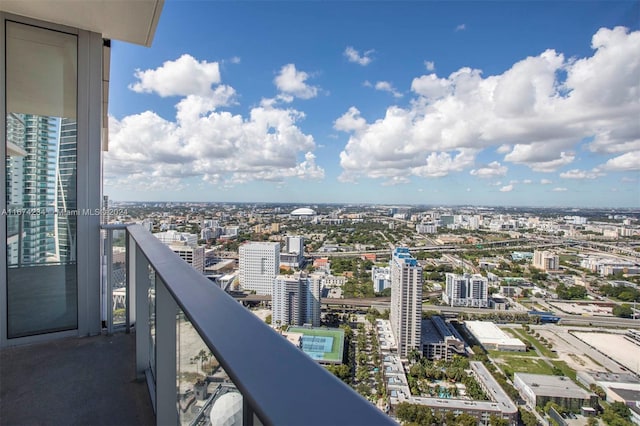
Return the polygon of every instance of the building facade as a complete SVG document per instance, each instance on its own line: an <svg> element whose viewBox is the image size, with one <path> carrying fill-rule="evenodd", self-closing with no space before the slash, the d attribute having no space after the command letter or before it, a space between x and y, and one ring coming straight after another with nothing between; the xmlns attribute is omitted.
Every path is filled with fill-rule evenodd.
<svg viewBox="0 0 640 426"><path fill-rule="evenodd" d="M371 274L374 292L381 292L385 289L391 287L390 268L388 267L377 267L373 266Z"/></svg>
<svg viewBox="0 0 640 426"><path fill-rule="evenodd" d="M536 374L520 373L514 373L514 378L513 382L514 386L521 394L528 403L533 407L539 406L544 407L550 400L560 406L575 412L579 412L582 407L589 407L596 408L598 403L598 397L594 394L586 391L577 385L569 378L565 376L557 376Z"/></svg>
<svg viewBox="0 0 640 426"><path fill-rule="evenodd" d="M455 354L463 356L466 354L464 340L450 323L444 321L442 317L438 316L434 316L428 319L422 320L421 340L423 356L430 360L445 360L450 361Z"/></svg>
<svg viewBox="0 0 640 426"><path fill-rule="evenodd" d="M184 260L191 265L199 272L204 273L205 263L205 255L203 247L197 247L198 235L196 234L184 233L171 230L169 231L152 234L169 247Z"/></svg>
<svg viewBox="0 0 640 426"><path fill-rule="evenodd" d="M544 271L555 271L559 269L559 257L553 253L548 251L541 251L535 250L533 257L533 266L540 269Z"/></svg>
<svg viewBox="0 0 640 426"><path fill-rule="evenodd" d="M398 347L398 354L405 359L412 349L421 350L422 289L423 276L422 268L411 255L408 248L395 248L390 261L391 296L390 322Z"/></svg>
<svg viewBox="0 0 640 426"><path fill-rule="evenodd" d="M444 302L451 306L461 306L485 308L489 306L488 291L488 279L478 274L464 274L460 275L451 273L446 273L446 287L442 297Z"/></svg>
<svg viewBox="0 0 640 426"><path fill-rule="evenodd" d="M243 290L250 291L254 291L259 295L272 295L274 279L279 273L280 266L279 262L280 244L276 242L249 242L239 247L239 275L240 285Z"/></svg>
<svg viewBox="0 0 640 426"><path fill-rule="evenodd" d="M303 326L301 325L309 324L315 327L320 326L320 315L321 311L320 294L321 286L319 281L313 279L303 272L299 272L292 275L279 275L274 279L272 298L272 324L277 326L288 325Z"/></svg>

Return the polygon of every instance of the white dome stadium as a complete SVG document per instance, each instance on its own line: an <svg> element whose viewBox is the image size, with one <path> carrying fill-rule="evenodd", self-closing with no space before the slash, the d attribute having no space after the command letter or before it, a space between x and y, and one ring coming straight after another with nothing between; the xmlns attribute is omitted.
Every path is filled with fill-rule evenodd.
<svg viewBox="0 0 640 426"><path fill-rule="evenodd" d="M210 411L210 420L212 426L239 426L243 424L243 410L242 395L237 392L228 392L217 399Z"/></svg>
<svg viewBox="0 0 640 426"><path fill-rule="evenodd" d="M316 213L313 209L307 208L298 208L291 212L290 215L295 216L312 216L316 215Z"/></svg>

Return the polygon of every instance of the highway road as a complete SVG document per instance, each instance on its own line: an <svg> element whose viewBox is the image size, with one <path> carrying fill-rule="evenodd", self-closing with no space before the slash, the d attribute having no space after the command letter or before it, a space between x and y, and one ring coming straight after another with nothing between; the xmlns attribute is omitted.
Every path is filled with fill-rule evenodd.
<svg viewBox="0 0 640 426"><path fill-rule="evenodd" d="M590 326L640 328L640 319L630 319L614 317L592 316L584 316L561 313L556 312L555 315L561 318L560 325L577 325ZM322 305L327 306L370 307L374 306L380 309L390 309L390 297L378 297L376 298L353 298L349 299L321 298ZM488 314L494 312L503 312L524 313L521 311L495 311L488 309L434 305L423 305L423 310L436 311L442 313L465 313ZM265 295L257 295L233 296L238 300L253 302L271 301L271 296Z"/></svg>

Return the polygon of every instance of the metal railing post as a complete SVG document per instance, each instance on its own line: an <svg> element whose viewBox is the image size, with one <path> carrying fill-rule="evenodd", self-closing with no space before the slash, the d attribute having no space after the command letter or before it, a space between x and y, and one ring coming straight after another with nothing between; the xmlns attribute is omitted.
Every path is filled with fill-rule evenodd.
<svg viewBox="0 0 640 426"><path fill-rule="evenodd" d="M176 318L178 311L178 306L160 277L156 274L156 373L156 425L177 425L179 421L177 406L176 375L176 346L177 342L176 335Z"/></svg>
<svg viewBox="0 0 640 426"><path fill-rule="evenodd" d="M109 335L113 334L113 268L113 229L106 229L106 248L105 252L106 258L106 293L105 302L107 309L107 334Z"/></svg>
<svg viewBox="0 0 640 426"><path fill-rule="evenodd" d="M149 335L150 331L149 318L149 302L148 298L149 282L148 262L138 245L134 243L132 253L134 258L130 263L127 273L134 282L133 286L136 292L135 303L136 329L136 374L139 379L145 378L145 371L150 368L149 347Z"/></svg>
<svg viewBox="0 0 640 426"><path fill-rule="evenodd" d="M131 305L130 300L131 295L130 286L130 276L129 271L130 257L129 255L130 251L129 235L125 230L125 323L126 333L130 334L131 325L130 310Z"/></svg>

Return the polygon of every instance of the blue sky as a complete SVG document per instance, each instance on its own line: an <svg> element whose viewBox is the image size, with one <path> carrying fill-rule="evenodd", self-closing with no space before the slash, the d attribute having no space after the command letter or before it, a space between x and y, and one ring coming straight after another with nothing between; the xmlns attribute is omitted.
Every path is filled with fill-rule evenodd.
<svg viewBox="0 0 640 426"><path fill-rule="evenodd" d="M310 203L343 202L601 207L640 207L640 2L366 2L262 2L168 1L165 5L151 49L114 42L112 48L110 95L110 150L105 156L105 193L115 200L248 201Z"/></svg>

